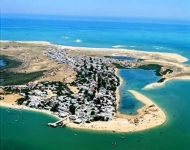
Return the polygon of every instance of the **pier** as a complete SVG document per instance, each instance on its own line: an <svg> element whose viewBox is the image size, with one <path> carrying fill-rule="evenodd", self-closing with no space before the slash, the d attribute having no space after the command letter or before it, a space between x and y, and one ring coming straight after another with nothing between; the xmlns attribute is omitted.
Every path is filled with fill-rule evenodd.
<svg viewBox="0 0 190 150"><path fill-rule="evenodd" d="M57 125L67 119L71 116L73 116L74 115L70 115L70 116L68 116L62 119L57 121L58 122L52 123L47 123L47 125L53 127L57 127ZM65 123L64 125L66 125Z"/></svg>

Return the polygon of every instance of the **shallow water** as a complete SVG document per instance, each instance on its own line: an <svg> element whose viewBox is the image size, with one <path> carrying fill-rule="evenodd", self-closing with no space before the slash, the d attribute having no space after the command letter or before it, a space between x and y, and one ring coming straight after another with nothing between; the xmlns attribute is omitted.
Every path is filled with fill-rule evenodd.
<svg viewBox="0 0 190 150"><path fill-rule="evenodd" d="M135 98L128 90L138 90L144 87L144 86L153 82L157 82L160 78L160 77L155 76L155 71L151 70L135 69L120 69L118 73L121 77L123 80L122 84L120 87L120 91L121 101L119 110L121 113L128 114L133 114L133 115L137 114L137 110L143 106L144 104L139 101L138 102Z"/></svg>
<svg viewBox="0 0 190 150"><path fill-rule="evenodd" d="M179 80L169 81L165 86L158 88L150 90L140 90L144 85L145 77L142 81L141 79L138 84L129 80L130 83L128 89L136 90L150 98L159 106L164 110L167 116L167 121L162 125L158 127L151 129L143 131L132 133L124 133L126 139L122 140L120 139L121 133L104 132L96 131L89 131L72 129L67 127L65 128L53 128L46 126L46 123L52 122L56 120L56 119L50 116L43 114L35 112L25 111L20 112L14 110L12 116L6 112L6 108L0 108L1 116L1 144L2 149L27 149L32 150L37 149L41 150L46 149L52 150L59 149L68 149L72 150L79 149L81 150L110 149L112 148L120 150L126 150L126 148L137 150L140 149L145 150L150 149L161 150L159 149L166 150L170 149L174 150L185 149L190 149L189 140L190 142L190 117L189 113L190 107L189 103L190 97L188 88L190 85L190 81ZM122 70L119 74L130 74L130 70ZM116 142L114 141L118 142L116 147L112 147L111 143ZM131 70L133 74L135 70ZM152 72L152 76L154 76L154 72ZM125 110L127 108L119 108ZM154 80L158 79L155 76ZM151 73L149 70L147 74ZM150 80L145 82L151 82ZM16 119L19 122L15 122ZM10 122L13 124L8 124ZM139 71L142 73L142 70Z"/></svg>

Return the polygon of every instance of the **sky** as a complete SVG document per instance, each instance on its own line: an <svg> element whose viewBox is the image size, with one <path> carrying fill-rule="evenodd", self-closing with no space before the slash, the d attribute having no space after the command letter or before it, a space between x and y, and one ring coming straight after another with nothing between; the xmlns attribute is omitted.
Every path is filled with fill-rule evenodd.
<svg viewBox="0 0 190 150"><path fill-rule="evenodd" d="M106 17L131 17L154 18L160 18L183 19L190 19L190 0L1 0L0 9L1 7L1 14L34 14L53 15L76 16L85 16Z"/></svg>

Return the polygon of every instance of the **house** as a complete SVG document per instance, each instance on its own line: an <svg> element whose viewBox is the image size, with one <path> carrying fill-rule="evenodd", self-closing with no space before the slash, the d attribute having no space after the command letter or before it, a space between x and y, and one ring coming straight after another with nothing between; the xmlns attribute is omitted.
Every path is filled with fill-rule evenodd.
<svg viewBox="0 0 190 150"><path fill-rule="evenodd" d="M82 120L81 119L77 119L73 121L75 122L74 123L78 124L82 123Z"/></svg>
<svg viewBox="0 0 190 150"><path fill-rule="evenodd" d="M69 115L67 112L60 112L59 115L59 117L63 118Z"/></svg>

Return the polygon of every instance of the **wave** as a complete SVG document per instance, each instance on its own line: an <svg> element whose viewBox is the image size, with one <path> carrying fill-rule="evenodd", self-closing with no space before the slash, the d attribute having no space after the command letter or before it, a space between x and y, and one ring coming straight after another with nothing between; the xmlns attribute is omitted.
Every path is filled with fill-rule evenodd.
<svg viewBox="0 0 190 150"><path fill-rule="evenodd" d="M154 48L159 49L163 49L164 47L157 46L153 46Z"/></svg>
<svg viewBox="0 0 190 150"><path fill-rule="evenodd" d="M137 47L135 46L128 46L131 47Z"/></svg>
<svg viewBox="0 0 190 150"><path fill-rule="evenodd" d="M112 46L112 48L121 48L125 46L123 45L114 45L116 46Z"/></svg>
<svg viewBox="0 0 190 150"><path fill-rule="evenodd" d="M66 36L63 36L64 39L68 39L70 37Z"/></svg>
<svg viewBox="0 0 190 150"><path fill-rule="evenodd" d="M76 39L75 42L80 43L83 41L80 39Z"/></svg>

